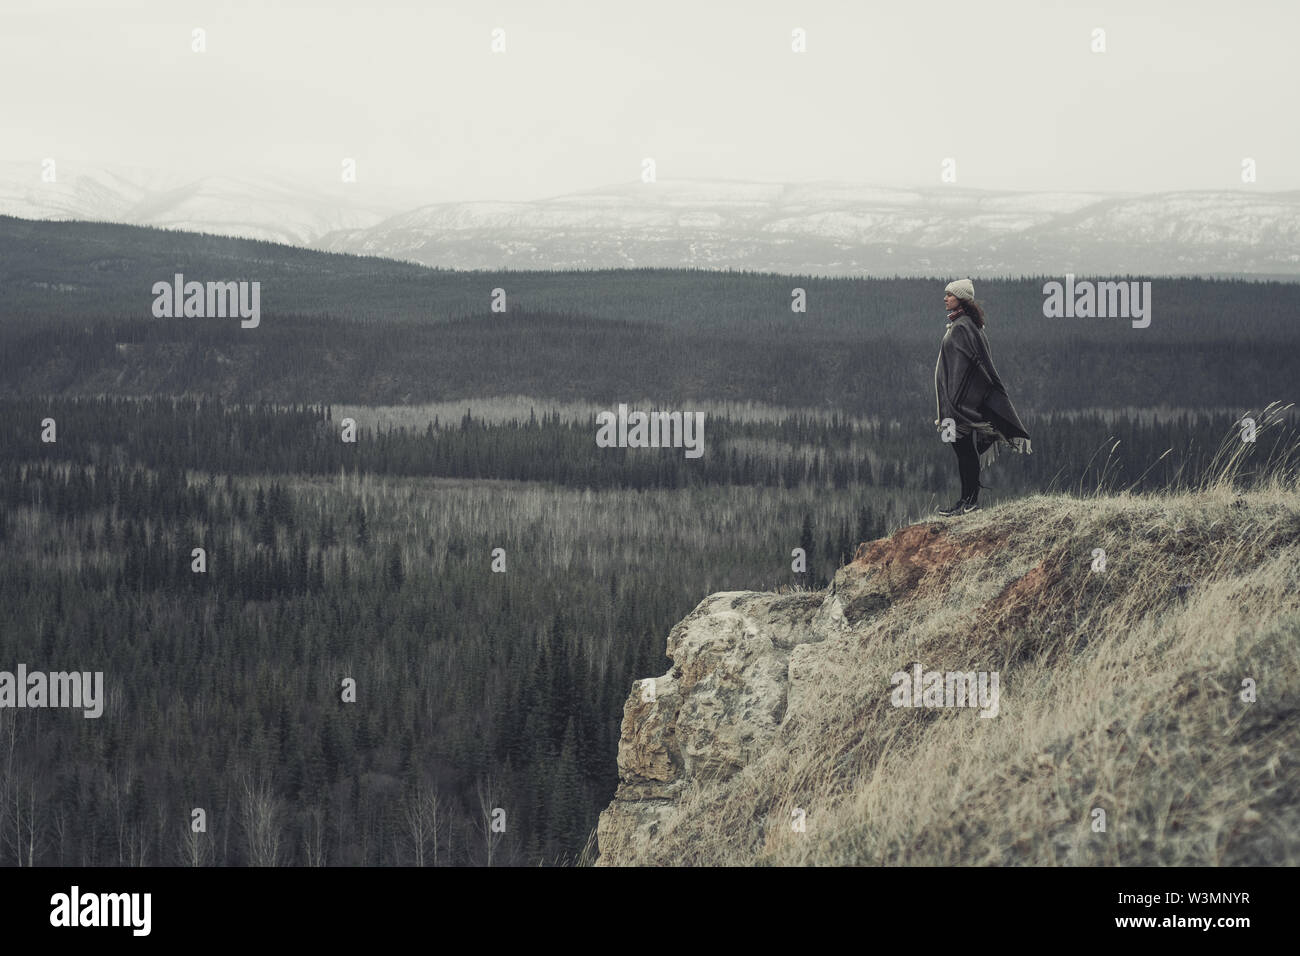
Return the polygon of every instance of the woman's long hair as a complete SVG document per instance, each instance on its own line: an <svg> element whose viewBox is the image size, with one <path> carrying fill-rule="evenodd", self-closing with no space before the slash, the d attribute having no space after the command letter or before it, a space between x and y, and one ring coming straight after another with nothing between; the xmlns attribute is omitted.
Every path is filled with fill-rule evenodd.
<svg viewBox="0 0 1300 956"><path fill-rule="evenodd" d="M985 317L982 308L973 300L959 300L962 310L974 321L978 328L983 329L985 326Z"/></svg>

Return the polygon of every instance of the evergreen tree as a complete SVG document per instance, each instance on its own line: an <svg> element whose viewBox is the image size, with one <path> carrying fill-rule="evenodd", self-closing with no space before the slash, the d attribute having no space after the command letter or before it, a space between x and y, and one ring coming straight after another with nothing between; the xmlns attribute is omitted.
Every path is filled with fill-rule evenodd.
<svg viewBox="0 0 1300 956"><path fill-rule="evenodd" d="M857 519L856 536L857 544L874 540L875 532L875 517L871 508L864 504L859 510Z"/></svg>
<svg viewBox="0 0 1300 956"><path fill-rule="evenodd" d="M404 574L400 550L397 544L392 544L386 570L386 578L389 588L395 590L400 589L404 580Z"/></svg>
<svg viewBox="0 0 1300 956"><path fill-rule="evenodd" d="M816 552L814 540L812 520L810 513L804 513L799 546L804 552L810 581L815 577L815 556Z"/></svg>
<svg viewBox="0 0 1300 956"><path fill-rule="evenodd" d="M368 527L366 514L361 505L357 505L354 515L354 521L357 527L356 537L357 543L363 550L368 549L370 542L370 535Z"/></svg>

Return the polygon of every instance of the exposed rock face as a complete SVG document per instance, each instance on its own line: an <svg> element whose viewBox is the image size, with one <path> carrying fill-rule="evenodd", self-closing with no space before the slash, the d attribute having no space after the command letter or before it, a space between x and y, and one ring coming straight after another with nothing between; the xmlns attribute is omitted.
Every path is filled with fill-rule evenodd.
<svg viewBox="0 0 1300 956"><path fill-rule="evenodd" d="M676 798L691 779L726 779L763 751L774 739L785 713L790 652L798 644L822 639L811 623L822 602L822 594L764 594L752 592L726 592L709 596L669 633L667 652L674 665L667 674L635 685L625 705L618 759L621 782L614 801L601 816L598 829L601 863L608 865L641 856L672 812Z"/></svg>
<svg viewBox="0 0 1300 956"><path fill-rule="evenodd" d="M725 592L709 596L668 635L667 654L674 666L663 676L637 682L625 703L618 759L621 786L598 822L599 865L621 865L652 860L654 838L672 818L677 800L691 783L730 778L771 746L788 714L792 697L814 689L799 686L800 675L816 675L803 645L816 644L868 620L916 590L922 580L947 573L955 561L994 550L1000 542L990 535L959 539L943 523L906 527L891 537L863 545L825 591L790 593Z"/></svg>
<svg viewBox="0 0 1300 956"><path fill-rule="evenodd" d="M598 824L598 865L786 866L993 865L1289 865L1300 859L1297 763L1300 656L1300 494L1273 488L1235 498L1225 489L1150 498L1038 496L949 522L918 524L864 545L822 593L715 593L670 631L668 674L635 684L625 706L618 760L621 783ZM943 703L895 700L895 677L921 665L948 681L977 673L1001 682L989 709ZM1094 831L1092 811L1106 811L1109 828ZM1097 566L1097 549L1111 553L1111 568Z"/></svg>

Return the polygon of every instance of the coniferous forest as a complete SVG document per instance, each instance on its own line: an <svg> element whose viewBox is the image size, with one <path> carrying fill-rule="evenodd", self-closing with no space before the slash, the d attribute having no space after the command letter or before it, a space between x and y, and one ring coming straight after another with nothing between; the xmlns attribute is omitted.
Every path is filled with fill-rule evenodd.
<svg viewBox="0 0 1300 956"><path fill-rule="evenodd" d="M561 864L587 861L597 815L613 796L622 706L635 680L662 673L667 631L712 591L822 588L859 543L920 519L953 496L957 469L931 425L938 283L670 272L467 275L250 243L115 227L0 220L6 252L0 298L0 667L104 672L103 716L53 709L0 709L0 861L7 865L440 865ZM1292 401L1299 368L1285 285L1170 279L1151 328L1051 325L1041 316L1040 280L986 282L994 356L1034 441L1034 455L1001 458L984 477L990 503L1043 491L1150 490L1199 480L1225 438L1270 401ZM255 331L221 320L149 319L146 279L217 270L256 253L285 285ZM703 456L689 459L680 448L599 448L588 405L707 409ZM494 316L481 305L496 286L520 290L518 309ZM527 414L499 414L500 396L533 396ZM790 287L807 286L817 307L790 314ZM117 243L116 262L95 265L102 231ZM427 402L453 403L460 411L423 414Z"/></svg>

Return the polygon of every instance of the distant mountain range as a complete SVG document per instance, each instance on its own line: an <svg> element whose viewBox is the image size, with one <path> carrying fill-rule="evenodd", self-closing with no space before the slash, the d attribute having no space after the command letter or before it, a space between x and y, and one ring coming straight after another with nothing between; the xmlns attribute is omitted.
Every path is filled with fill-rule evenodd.
<svg viewBox="0 0 1300 956"><path fill-rule="evenodd" d="M396 193L312 189L295 182L217 177L191 178L133 169L65 169L56 184L41 182L38 165L0 162L0 213L32 219L91 219L264 239L323 250L377 256L455 269L573 269L691 267L821 275L1050 275L1177 274L1300 277L1300 192L1268 193L1249 188L1136 195L986 191L950 186L908 190L839 183L788 184L682 180L617 185L531 202L443 202L406 210Z"/></svg>
<svg viewBox="0 0 1300 956"><path fill-rule="evenodd" d="M405 208L399 202L371 199L376 192L369 188L349 193L342 182L332 190L314 189L294 181L269 177L185 176L141 168L58 163L55 182L43 182L39 163L0 162L0 214L30 219L105 221L309 246L328 232L373 226Z"/></svg>

